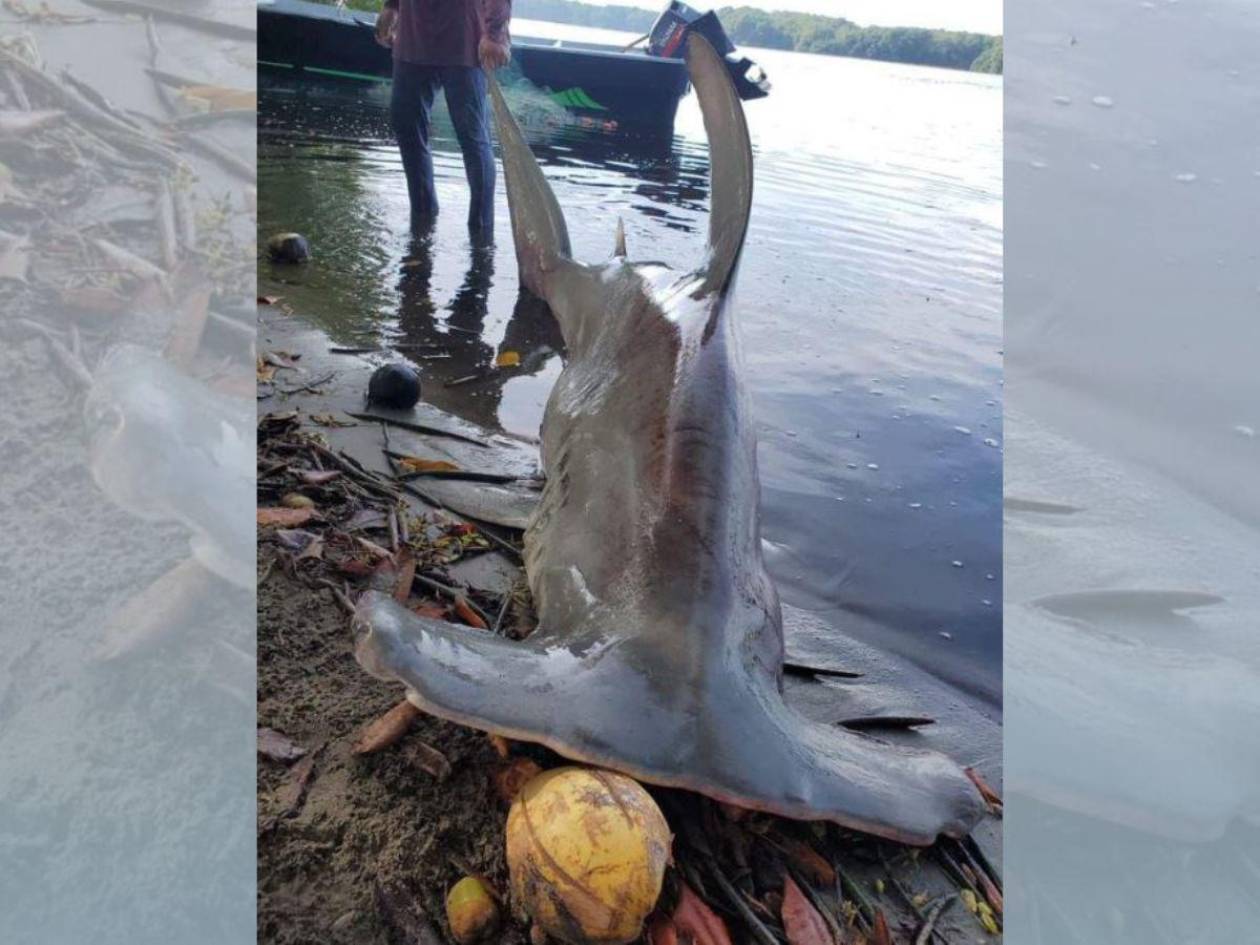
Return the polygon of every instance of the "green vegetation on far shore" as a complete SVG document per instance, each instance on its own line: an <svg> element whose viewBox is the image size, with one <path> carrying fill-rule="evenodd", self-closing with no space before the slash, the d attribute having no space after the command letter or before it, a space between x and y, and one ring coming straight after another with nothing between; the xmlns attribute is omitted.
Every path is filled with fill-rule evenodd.
<svg viewBox="0 0 1260 945"><path fill-rule="evenodd" d="M1003 59L1002 37L970 32L907 27L860 26L843 18L781 11L769 12L748 6L718 8L718 16L735 44L1001 74ZM513 13L523 18L641 33L648 32L659 11L644 8L586 3L575 0L514 0ZM379 10L381 0L348 0L347 5L356 9Z"/></svg>

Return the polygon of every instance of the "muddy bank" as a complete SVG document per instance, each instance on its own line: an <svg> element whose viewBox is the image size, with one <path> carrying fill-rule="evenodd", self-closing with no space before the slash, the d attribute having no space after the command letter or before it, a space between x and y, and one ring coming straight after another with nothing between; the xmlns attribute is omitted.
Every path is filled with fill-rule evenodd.
<svg viewBox="0 0 1260 945"><path fill-rule="evenodd" d="M329 591L314 592L278 573L259 588L259 724L283 732L315 753L314 771L298 815L273 822L290 804L292 770L278 763L259 760L259 942L277 943L340 942L367 945L396 941L396 931L377 907L377 888L399 885L430 916L441 917L444 892L471 867L505 889L502 836L506 808L492 801L490 779L500 760L486 736L433 718L423 718L398 747L371 757L352 756L351 745L360 728L398 702L398 692L367 676L353 660L347 619ZM451 775L440 782L421 768L410 748L421 741L441 751L451 763ZM504 943L524 942L523 936L507 935Z"/></svg>

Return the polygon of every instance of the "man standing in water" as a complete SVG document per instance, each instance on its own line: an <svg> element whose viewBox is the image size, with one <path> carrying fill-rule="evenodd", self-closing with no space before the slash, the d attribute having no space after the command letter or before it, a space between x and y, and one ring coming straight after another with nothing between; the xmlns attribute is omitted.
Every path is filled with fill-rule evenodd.
<svg viewBox="0 0 1260 945"><path fill-rule="evenodd" d="M422 232L430 227L438 211L430 141L430 114L438 86L442 87L462 154L470 191L469 231L475 243L487 243L493 238L495 167L490 137L486 79L480 67L499 68L509 63L511 0L386 0L377 24L377 41L394 51L391 117L407 179L413 232Z"/></svg>

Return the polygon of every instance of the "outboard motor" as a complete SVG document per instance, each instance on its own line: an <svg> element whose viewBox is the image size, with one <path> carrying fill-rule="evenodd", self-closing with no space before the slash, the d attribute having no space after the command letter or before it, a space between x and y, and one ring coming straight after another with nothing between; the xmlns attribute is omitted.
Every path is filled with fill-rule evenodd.
<svg viewBox="0 0 1260 945"><path fill-rule="evenodd" d="M724 59L738 94L743 101L765 97L769 93L770 83L764 71L747 57L739 54L722 27L715 12L701 13L679 0L672 0L657 19L650 32L648 50L651 55L666 58L681 58L686 36L691 32L697 32L704 36Z"/></svg>

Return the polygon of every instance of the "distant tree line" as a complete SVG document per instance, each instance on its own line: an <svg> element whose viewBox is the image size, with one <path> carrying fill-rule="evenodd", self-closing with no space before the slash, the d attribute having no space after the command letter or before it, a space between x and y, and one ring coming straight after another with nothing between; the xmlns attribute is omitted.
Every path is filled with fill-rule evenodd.
<svg viewBox="0 0 1260 945"><path fill-rule="evenodd" d="M719 17L733 40L740 44L823 54L992 72L1001 72L1001 38L978 33L908 27L860 26L846 19L819 15L778 11L773 12L747 7L719 9ZM537 0L519 0L523 4Z"/></svg>
<svg viewBox="0 0 1260 945"><path fill-rule="evenodd" d="M742 45L996 73L1002 73L1002 37L978 33L910 27L860 26L844 18L780 11L771 12L744 6L720 8L717 12L731 40ZM523 18L641 33L647 33L659 12L648 9L613 5L605 6L571 0L514 0L513 13ZM379 10L381 0L348 0L347 5L356 9Z"/></svg>

